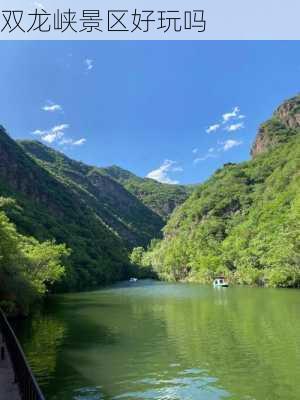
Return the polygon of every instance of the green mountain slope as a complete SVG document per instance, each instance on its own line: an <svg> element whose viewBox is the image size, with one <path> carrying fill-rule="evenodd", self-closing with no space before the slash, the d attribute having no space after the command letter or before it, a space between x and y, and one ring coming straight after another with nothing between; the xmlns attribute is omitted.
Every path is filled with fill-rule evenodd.
<svg viewBox="0 0 300 400"><path fill-rule="evenodd" d="M75 161L39 142L33 141L21 141L17 143L8 136L5 129L0 127L0 196L16 200L17 206L9 207L5 212L21 234L30 235L39 240L55 240L59 243L65 243L72 251L66 275L61 288L81 289L121 279L127 276L129 266L128 251L135 246L145 246L154 238L159 238L164 224L163 218L132 192L128 191L124 182L109 173L109 169L98 168ZM165 212L186 198L186 191L180 188L167 188ZM157 189L152 195L152 203L160 194ZM143 179L138 178L126 171L122 171L137 180L143 183ZM160 187L159 183L153 182L154 188ZM184 192L181 201L177 195ZM161 208L165 197L159 200Z"/></svg>
<svg viewBox="0 0 300 400"><path fill-rule="evenodd" d="M184 202L192 192L193 188L192 186L175 185L161 183L149 178L141 178L117 166L110 166L112 167L102 168L103 173L114 179L120 183L130 192L142 201L149 208L166 220L176 207Z"/></svg>
<svg viewBox="0 0 300 400"><path fill-rule="evenodd" d="M164 230L164 240L153 244L149 251L142 256L142 264L151 264L164 277L171 279L185 279L209 282L217 274L226 274L239 283L264 284L271 286L300 286L300 106L299 95L281 105L271 119L262 125L252 148L253 160L239 164L229 164L218 170L208 181L197 188L188 200L173 213Z"/></svg>
<svg viewBox="0 0 300 400"><path fill-rule="evenodd" d="M23 141L19 142L22 147L40 166L48 171L58 180L70 189L76 196L80 197L93 212L109 227L120 237L128 248L138 245L145 246L152 238L160 236L160 231L164 224L160 216L159 216L147 207L119 183L102 173L101 169L87 165L69 158L63 154L48 147L39 142L33 141Z"/></svg>
<svg viewBox="0 0 300 400"><path fill-rule="evenodd" d="M122 241L87 204L85 198L79 196L75 189L55 177L25 153L23 149L6 134L5 130L1 127L0 132L0 196L13 198L17 201L18 207L13 207L7 210L8 216L16 225L20 233L31 235L40 240L55 239L59 243L65 243L72 249L71 262L64 284L71 288L82 288L120 279L124 276L124 267L127 263L127 251Z"/></svg>

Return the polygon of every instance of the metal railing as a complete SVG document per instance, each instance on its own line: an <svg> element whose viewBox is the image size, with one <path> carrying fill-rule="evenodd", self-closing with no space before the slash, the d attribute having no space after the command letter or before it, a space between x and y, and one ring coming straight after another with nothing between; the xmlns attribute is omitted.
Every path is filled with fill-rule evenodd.
<svg viewBox="0 0 300 400"><path fill-rule="evenodd" d="M22 400L45 400L45 399L31 370L26 360L26 358L17 338L11 326L2 310L0 308L0 329L5 343L13 366L15 376L15 380L19 387L20 393L22 397Z"/></svg>

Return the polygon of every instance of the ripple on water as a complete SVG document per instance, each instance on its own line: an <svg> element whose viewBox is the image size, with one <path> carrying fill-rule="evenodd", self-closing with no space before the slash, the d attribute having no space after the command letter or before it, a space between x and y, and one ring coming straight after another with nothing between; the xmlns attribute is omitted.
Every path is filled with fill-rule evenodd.
<svg viewBox="0 0 300 400"><path fill-rule="evenodd" d="M300 291L239 288L232 287L225 291L217 291L201 285L182 285L147 282L140 282L136 285L116 287L94 292L65 295L54 298L51 307L43 314L26 321L19 333L26 354L48 400L219 400L223 399L238 400L300 400Z"/></svg>
<svg viewBox="0 0 300 400"><path fill-rule="evenodd" d="M144 399L155 400L202 400L217 400L229 398L230 394L226 391L217 387L217 379L209 376L199 376L199 374L204 372L196 368L192 368L178 373L178 376L171 379L160 379L146 378L136 381L133 386L141 388L139 390L131 391L115 396L111 399L116 400L140 400Z"/></svg>

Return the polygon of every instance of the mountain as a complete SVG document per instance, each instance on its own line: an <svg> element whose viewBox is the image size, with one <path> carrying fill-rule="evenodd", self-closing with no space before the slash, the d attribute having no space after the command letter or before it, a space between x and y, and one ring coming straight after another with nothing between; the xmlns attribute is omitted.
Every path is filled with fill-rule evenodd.
<svg viewBox="0 0 300 400"><path fill-rule="evenodd" d="M271 118L265 123L261 125L255 141L251 150L251 155L254 157L264 152L269 150L276 145L288 142L290 138L298 134L298 130L300 125L300 96L296 96L280 105Z"/></svg>
<svg viewBox="0 0 300 400"><path fill-rule="evenodd" d="M160 231L164 224L160 216L155 213L147 207L119 183L107 175L103 173L101 169L71 159L63 154L48 147L37 141L19 141L20 145L24 150L42 168L46 170L71 190L77 196L109 227L120 237L126 246L130 248L134 246L145 246L153 238L160 236Z"/></svg>
<svg viewBox="0 0 300 400"><path fill-rule="evenodd" d="M41 167L34 159L24 152L23 148L9 137L3 127L0 127L0 193L2 197L9 197L16 200L18 206L7 209L7 215L16 225L20 233L33 236L39 240L54 239L59 243L65 243L72 249L71 262L64 285L76 289L92 286L122 278L124 274L124 267L128 265L127 250L122 240L105 223L86 202L85 198L80 196L76 189L56 177L46 169Z"/></svg>
<svg viewBox="0 0 300 400"><path fill-rule="evenodd" d="M125 170L117 166L106 167L101 169L103 173L120 183L130 192L144 203L150 209L166 221L169 216L177 206L183 203L188 197L192 193L193 187L191 186L176 185L161 183L149 178L141 178L128 171Z"/></svg>
<svg viewBox="0 0 300 400"><path fill-rule="evenodd" d="M10 138L4 128L0 126L0 197L14 199L17 203L5 211L10 220L14 223L21 234L32 236L41 241L54 239L58 243L64 243L72 250L66 276L61 286L62 289L82 289L125 278L130 267L128 252L135 246L147 246L153 238L160 238L167 214L178 204L186 199L188 191L183 187L171 187L146 179L139 178L132 174L117 167L99 168L76 161L36 141L22 141L16 142ZM131 181L135 182L135 190L128 190L127 187ZM163 212L164 218L154 208L149 206L150 202ZM116 170L120 171L118 177L112 173ZM139 197L135 191L139 185ZM161 196L158 187L163 191Z"/></svg>
<svg viewBox="0 0 300 400"><path fill-rule="evenodd" d="M271 119L264 123L259 130L251 151L253 159L239 164L228 164L221 168L206 182L198 186L189 198L174 211L164 229L164 238L153 245L141 258L141 263L145 265L151 264L163 278L179 280L183 279L210 282L217 274L224 274L237 283L262 284L273 286L300 286L300 108L300 95L285 102L276 110Z"/></svg>

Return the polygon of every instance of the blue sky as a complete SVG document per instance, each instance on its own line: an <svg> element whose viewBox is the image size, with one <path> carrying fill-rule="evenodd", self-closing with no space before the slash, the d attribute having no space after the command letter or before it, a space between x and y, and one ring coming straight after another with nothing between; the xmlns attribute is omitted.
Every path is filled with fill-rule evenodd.
<svg viewBox="0 0 300 400"><path fill-rule="evenodd" d="M225 162L237 162L249 159L249 150L260 123L267 119L283 100L298 93L300 81L300 42L133 42L11 42L0 42L1 58L0 68L1 92L0 123L4 125L13 138L24 139L38 139L74 158L93 165L104 166L116 164L137 174L169 182L192 183L202 182Z"/></svg>

